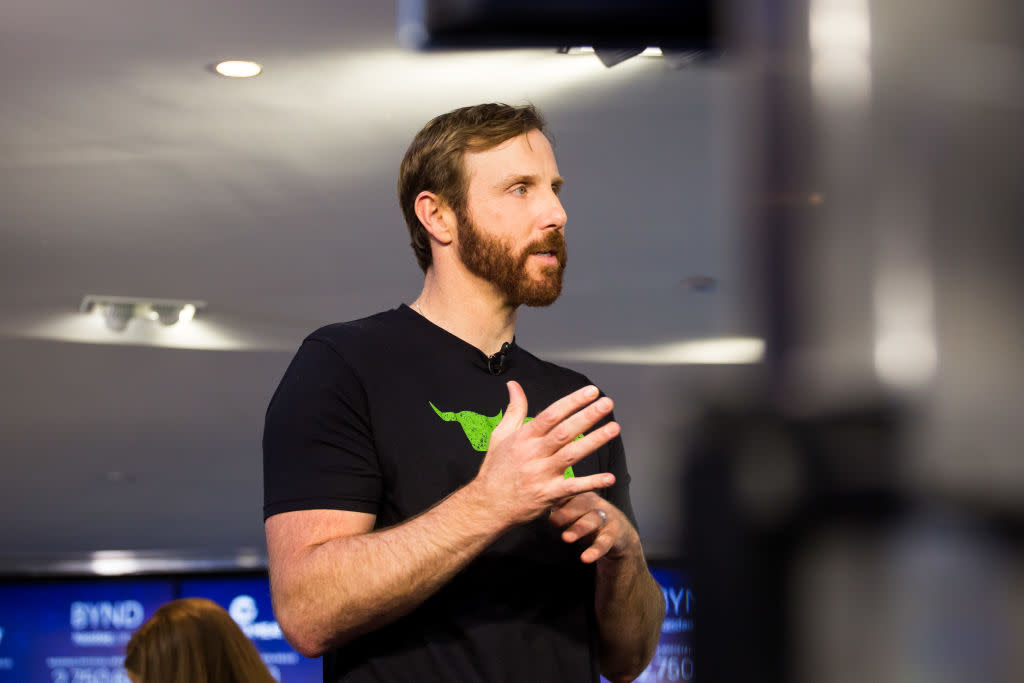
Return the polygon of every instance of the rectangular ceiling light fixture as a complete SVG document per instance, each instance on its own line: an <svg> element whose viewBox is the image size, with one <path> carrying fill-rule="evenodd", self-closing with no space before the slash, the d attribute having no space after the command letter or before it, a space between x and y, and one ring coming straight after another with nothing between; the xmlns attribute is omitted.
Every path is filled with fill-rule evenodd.
<svg viewBox="0 0 1024 683"><path fill-rule="evenodd" d="M99 295L88 294L84 297L79 308L82 313L102 316L107 327L113 331L123 331L132 319L141 319L160 323L167 326L188 322L207 305L205 301L193 300Z"/></svg>

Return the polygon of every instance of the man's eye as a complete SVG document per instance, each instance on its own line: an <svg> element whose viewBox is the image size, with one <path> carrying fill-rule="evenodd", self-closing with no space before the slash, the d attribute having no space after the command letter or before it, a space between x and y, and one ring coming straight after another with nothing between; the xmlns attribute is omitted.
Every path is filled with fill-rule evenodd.
<svg viewBox="0 0 1024 683"><path fill-rule="evenodd" d="M526 195L527 189L523 184L513 188L513 193L521 196Z"/></svg>

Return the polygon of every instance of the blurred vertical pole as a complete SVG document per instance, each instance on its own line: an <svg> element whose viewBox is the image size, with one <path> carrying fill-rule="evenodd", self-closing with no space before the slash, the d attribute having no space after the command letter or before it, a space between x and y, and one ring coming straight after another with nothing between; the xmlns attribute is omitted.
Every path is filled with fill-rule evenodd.
<svg viewBox="0 0 1024 683"><path fill-rule="evenodd" d="M810 139L806 125L809 104L806 77L801 78L801 64L806 62L806 47L800 40L802 21L806 12L803 2L792 3L785 0L734 0L723 24L741 68L752 87L750 121L753 125L753 148L748 150L751 186L738 195L747 198L754 259L755 282L759 284L760 320L766 341L765 378L771 394L783 392L789 372L789 349L799 342L801 310L796 299L799 285L793 266L803 200L807 195L806 153Z"/></svg>
<svg viewBox="0 0 1024 683"><path fill-rule="evenodd" d="M846 402L874 394L877 388L872 365L872 258L870 177L874 151L870 143L870 109L872 100L871 33L868 0L733 0L731 14L732 36L756 90L752 118L757 146L749 152L753 166L749 228L758 260L753 266L759 274L762 329L766 339L766 398L778 405L802 409Z"/></svg>
<svg viewBox="0 0 1024 683"><path fill-rule="evenodd" d="M822 198L810 175L812 138L806 3L781 0L731 0L721 6L720 22L737 76L749 89L745 119L753 130L739 135L753 142L742 160L748 185L734 193L745 205L741 213L746 217L759 325L766 340L763 383L755 392L755 403L769 405L791 396L795 361L793 350L804 345L807 315L799 256L808 214L818 209ZM785 538L762 536L744 506L745 491L758 489L762 471L770 480L779 461L787 461L786 439L770 415L763 411L751 420L760 423L752 427L742 415L712 416L701 424L684 486L685 551L692 559L696 596L695 679L704 683L758 682L788 683L791 644L785 622ZM731 436L749 428L759 434L748 441L756 452L737 453ZM771 452L760 458L760 446Z"/></svg>

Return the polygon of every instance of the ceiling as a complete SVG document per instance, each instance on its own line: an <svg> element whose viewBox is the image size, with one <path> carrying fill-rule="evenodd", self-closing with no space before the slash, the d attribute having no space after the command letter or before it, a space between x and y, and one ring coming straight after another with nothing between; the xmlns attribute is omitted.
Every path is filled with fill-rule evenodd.
<svg viewBox="0 0 1024 683"><path fill-rule="evenodd" d="M607 70L596 58L536 50L418 54L396 45L394 5L376 0L180 0L174 3L131 0L0 0L0 236L0 282L7 307L0 320L0 568L103 551L147 551L226 557L262 555L260 442L265 404L303 335L324 323L360 317L414 299L421 283L395 197L398 162L415 131L435 114L480 101L535 102L549 118L563 177L571 257L564 296L553 308L523 312L517 334L523 347L582 369L616 399L633 474L635 506L649 552L672 554L678 527L678 431L701 388L731 382L744 368L600 361L602 348L627 347L640 353L673 341L752 333L743 264L745 243L735 227L734 181L744 170L735 162L744 131L737 77L719 63L676 68L661 59L637 57ZM77 311L85 294L202 299L209 304L186 331L135 320L122 334ZM255 79L229 80L211 73L210 64L235 56L260 60L265 72ZM688 287L693 277L713 277L713 287Z"/></svg>

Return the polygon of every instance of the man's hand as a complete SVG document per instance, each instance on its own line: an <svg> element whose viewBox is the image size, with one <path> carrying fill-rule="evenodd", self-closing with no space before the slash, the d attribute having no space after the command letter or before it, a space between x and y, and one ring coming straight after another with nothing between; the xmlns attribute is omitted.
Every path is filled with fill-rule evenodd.
<svg viewBox="0 0 1024 683"><path fill-rule="evenodd" d="M549 520L555 525L564 529L562 537L565 542L571 543L583 538L591 538L591 544L581 555L581 560L585 563L593 563L603 557L614 559L622 558L631 550L638 547L639 537L634 527L619 509L593 492L586 492L575 496L556 505L552 510Z"/></svg>
<svg viewBox="0 0 1024 683"><path fill-rule="evenodd" d="M602 676L616 682L634 681L644 671L654 655L665 611L665 605L662 590L648 570L637 531L627 517L616 507L593 492L586 492L557 503L549 516L552 523L563 529L562 538L569 543L588 538L590 544L580 556L583 563L596 563L595 607L600 643L600 667Z"/></svg>
<svg viewBox="0 0 1024 683"><path fill-rule="evenodd" d="M518 383L511 380L508 384L510 401L503 418L491 434L488 450L477 476L471 484L483 495L487 505L496 511L500 518L512 525L531 521L560 500L613 485L615 476L607 473L564 479L564 471L618 435L620 430L618 423L611 422L579 439L575 439L611 412L614 403L607 397L598 399L599 393L595 386L585 387L556 401L530 421L524 424L527 413L526 396Z"/></svg>

